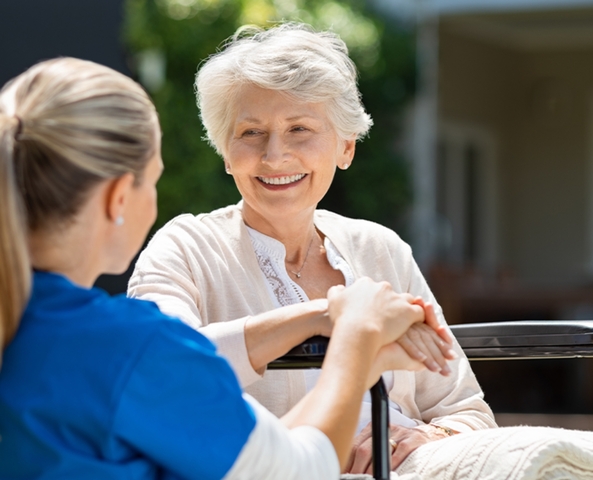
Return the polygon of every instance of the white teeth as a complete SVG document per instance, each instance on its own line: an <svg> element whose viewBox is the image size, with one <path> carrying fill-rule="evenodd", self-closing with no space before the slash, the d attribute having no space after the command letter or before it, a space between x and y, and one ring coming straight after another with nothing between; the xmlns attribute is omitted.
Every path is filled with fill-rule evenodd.
<svg viewBox="0 0 593 480"><path fill-rule="evenodd" d="M264 183L272 185L283 185L295 182L304 178L306 174L300 174L296 175L282 177L275 177L271 178L261 177L257 178Z"/></svg>

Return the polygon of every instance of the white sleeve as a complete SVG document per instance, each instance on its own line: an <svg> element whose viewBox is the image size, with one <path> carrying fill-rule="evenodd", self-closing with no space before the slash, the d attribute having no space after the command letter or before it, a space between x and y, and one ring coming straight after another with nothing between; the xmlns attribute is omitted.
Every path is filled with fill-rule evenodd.
<svg viewBox="0 0 593 480"><path fill-rule="evenodd" d="M340 466L334 447L326 435L315 427L305 426L289 429L283 425L281 421L248 395L244 393L244 398L251 406L255 414L257 422L246 443L224 480L337 480L340 476Z"/></svg>

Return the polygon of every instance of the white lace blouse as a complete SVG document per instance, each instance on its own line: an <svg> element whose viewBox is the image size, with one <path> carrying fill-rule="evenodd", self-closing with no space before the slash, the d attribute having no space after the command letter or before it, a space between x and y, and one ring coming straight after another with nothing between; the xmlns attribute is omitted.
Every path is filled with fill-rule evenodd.
<svg viewBox="0 0 593 480"><path fill-rule="evenodd" d="M247 227L260 268L265 278L269 293L274 303L277 308L309 300L303 289L291 279L285 267L285 259L286 253L284 245L279 241L251 228ZM343 274L345 281L345 286L351 285L355 279L351 268L327 236L324 241L324 245L330 265ZM407 427L415 427L417 423L403 414L400 406L390 399L390 423ZM371 421L371 402L370 395L367 391L364 397L357 428L357 434ZM319 377L319 369L303 370L307 392L313 388ZM393 388L393 372L386 372L383 376L388 392Z"/></svg>

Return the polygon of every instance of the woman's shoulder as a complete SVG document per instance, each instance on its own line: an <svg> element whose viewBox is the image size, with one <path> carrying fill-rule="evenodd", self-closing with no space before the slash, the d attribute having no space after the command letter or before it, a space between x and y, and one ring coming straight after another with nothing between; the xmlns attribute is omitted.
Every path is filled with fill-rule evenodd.
<svg viewBox="0 0 593 480"><path fill-rule="evenodd" d="M210 346L210 342L204 336L187 325L177 318L162 313L156 303L149 300L130 298L124 295L110 296L106 295L95 313L112 319L112 325L105 326L124 335L126 331L134 336L147 338L156 335L161 335L165 332L173 331L189 337L197 337L201 343Z"/></svg>
<svg viewBox="0 0 593 480"><path fill-rule="evenodd" d="M394 242L402 246L408 246L395 231L385 226L369 220L351 218L332 212L325 210L316 210L315 215L315 222L318 227L331 238L338 236L342 236L362 241L383 242Z"/></svg>
<svg viewBox="0 0 593 480"><path fill-rule="evenodd" d="M32 329L52 331L60 335L66 332L80 338L125 338L131 348L134 343L141 343L159 331L171 328L194 331L179 320L163 314L154 302L127 297L123 294L110 295L99 287L84 288L75 284L62 275L51 273L35 273L32 295L23 318L24 327L30 324Z"/></svg>
<svg viewBox="0 0 593 480"><path fill-rule="evenodd" d="M182 214L175 217L158 230L151 241L166 238L182 239L193 238L194 240L205 239L215 237L227 237L235 232L239 232L242 227L242 214L240 204L231 205L206 213L196 214Z"/></svg>

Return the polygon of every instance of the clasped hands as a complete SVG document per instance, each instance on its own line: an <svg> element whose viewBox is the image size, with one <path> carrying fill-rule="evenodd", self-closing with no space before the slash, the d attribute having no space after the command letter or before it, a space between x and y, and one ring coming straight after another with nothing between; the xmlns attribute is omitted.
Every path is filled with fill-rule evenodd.
<svg viewBox="0 0 593 480"><path fill-rule="evenodd" d="M426 368L433 372L446 376L452 374L447 362L458 357L453 348L453 340L446 326L440 324L435 313L433 305L409 294L399 294L393 291L389 283L385 282L375 283L368 279L361 279L347 289L342 286L333 287L328 291L329 311L329 318L338 318L342 321L369 323L368 327L380 329L382 340L376 351L376 356L370 372L367 385L371 387L385 370L409 370L416 371ZM430 425L423 425L413 428L391 425L390 440L392 447L392 469L397 467L411 452L423 444L449 436L444 429ZM371 428L369 424L354 440L352 452L345 471L351 473L372 473L372 457Z"/></svg>
<svg viewBox="0 0 593 480"><path fill-rule="evenodd" d="M453 340L446 326L439 323L432 304L406 293L396 293L388 282L374 282L367 278L359 280L349 287L335 286L328 291L329 317L352 323L352 328L363 328L380 331L380 340L373 365L369 374L368 385L372 386L384 371L393 370L419 371L425 368L445 376L452 373L446 361L456 359L457 355L452 348Z"/></svg>

